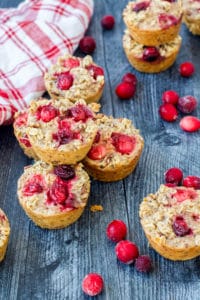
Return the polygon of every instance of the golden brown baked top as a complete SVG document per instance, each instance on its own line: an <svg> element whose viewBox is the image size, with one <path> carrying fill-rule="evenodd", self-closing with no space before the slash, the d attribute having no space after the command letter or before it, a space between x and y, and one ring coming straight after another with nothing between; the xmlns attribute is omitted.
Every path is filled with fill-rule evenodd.
<svg viewBox="0 0 200 300"><path fill-rule="evenodd" d="M82 164L78 164L74 166L67 165L55 166L49 165L41 161L39 161L32 165L24 168L24 172L18 182L18 196L21 202L36 213L47 215L53 215L72 210L79 207L84 207L86 204L89 192L88 186L89 182L89 177L86 172L82 168Z"/></svg>
<svg viewBox="0 0 200 300"><path fill-rule="evenodd" d="M146 234L150 236L154 239L173 248L182 249L195 246L200 246L200 190L194 190L193 188L179 187L168 187L164 185L161 185L158 191L154 194L150 194L145 198L143 200L140 206L140 213L141 223Z"/></svg>
<svg viewBox="0 0 200 300"><path fill-rule="evenodd" d="M123 118L116 119L110 116L110 117L106 116L100 113L97 117L96 122L98 129L93 145L88 154L86 159L91 161L99 167L103 169L107 167L114 167L122 163L129 163L138 152L143 146L143 138L139 135L139 131L133 126L131 120Z"/></svg>
<svg viewBox="0 0 200 300"><path fill-rule="evenodd" d="M167 29L172 26L177 25L181 20L182 12L181 3L179 0L175 1L171 0L138 0L134 2L129 2L123 13L124 19L126 24L129 24L129 26L137 27L138 29L154 31L154 30Z"/></svg>
<svg viewBox="0 0 200 300"><path fill-rule="evenodd" d="M4 245L4 243L7 239L10 233L10 227L9 222L7 217L3 211L4 210L0 209L0 247Z"/></svg>
<svg viewBox="0 0 200 300"><path fill-rule="evenodd" d="M72 150L72 151L87 143L94 135L97 130L96 125L94 121L95 115L94 111L99 109L99 104L94 104L86 105L85 100L80 100L75 103L73 103L66 99L56 100L39 99L31 102L28 114L28 120L27 133L32 143L33 143L41 148L46 149Z"/></svg>
<svg viewBox="0 0 200 300"><path fill-rule="evenodd" d="M88 95L92 95L97 93L101 90L104 85L104 73L103 69L93 62L92 57L87 55L83 58L76 57L66 54L66 55L59 57L57 63L51 67L45 75L45 80L47 89L51 91L51 95L59 95L62 97L67 98L73 101L80 99L87 99Z"/></svg>

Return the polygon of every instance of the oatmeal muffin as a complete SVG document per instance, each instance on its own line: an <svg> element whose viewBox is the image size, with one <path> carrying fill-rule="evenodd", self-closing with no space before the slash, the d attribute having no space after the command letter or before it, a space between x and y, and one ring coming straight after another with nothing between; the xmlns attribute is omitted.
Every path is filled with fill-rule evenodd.
<svg viewBox="0 0 200 300"><path fill-rule="evenodd" d="M86 56L83 58L76 57L66 54L65 56L59 57L57 63L51 67L49 71L45 75L44 79L46 88L51 97L55 99L68 99L73 102L75 102L80 99L84 99L87 103L98 102L102 95L104 84L104 73L103 69L94 63L91 56Z"/></svg>
<svg viewBox="0 0 200 300"><path fill-rule="evenodd" d="M194 190L193 188L181 187L169 187L161 185L158 191L154 194L150 194L144 199L140 206L140 213L141 223L147 238L151 246L161 255L171 260L186 260L191 259L200 255L200 190Z"/></svg>
<svg viewBox="0 0 200 300"><path fill-rule="evenodd" d="M97 131L97 126L94 121L95 115L94 111L99 109L99 104L94 103L87 106L84 100L80 100L75 103L71 103L70 101L65 99L59 100L54 100L41 99L32 101L29 109L28 116L27 134L34 150L40 159L47 163L51 163L55 165L60 164L74 164L83 159L87 154L91 147Z"/></svg>
<svg viewBox="0 0 200 300"><path fill-rule="evenodd" d="M163 0L138 0L134 2L129 2L123 13L124 22L127 26L132 37L139 43L143 45L156 46L167 43L175 39L179 32L182 16L182 9L180 0L175 1Z"/></svg>
<svg viewBox="0 0 200 300"><path fill-rule="evenodd" d="M4 259L8 243L10 234L10 227L9 222L4 212L0 209L0 262Z"/></svg>
<svg viewBox="0 0 200 300"><path fill-rule="evenodd" d="M180 48L182 39L179 35L172 41L168 43L157 46L145 46L138 43L132 38L126 29L123 39L123 47L128 60L132 66L136 69L141 72L152 73L157 73L165 70L171 66L175 61Z"/></svg>
<svg viewBox="0 0 200 300"><path fill-rule="evenodd" d="M26 111L23 111L15 113L13 126L14 128L14 132L15 136L24 152L28 157L37 160L38 158L30 142L26 131L27 129L27 124L28 112Z"/></svg>
<svg viewBox="0 0 200 300"><path fill-rule="evenodd" d="M183 10L183 21L191 32L195 35L200 35L200 1L196 0L182 0Z"/></svg>
<svg viewBox="0 0 200 300"><path fill-rule="evenodd" d="M113 181L117 181L122 179L129 175L135 168L139 160L143 147L143 138L139 135L139 131L135 129L130 120L124 118L116 119L106 116L102 114L98 114L96 122L98 127L98 131L95 138L93 145L90 150L87 156L83 161L85 168L90 175L96 179L109 182Z"/></svg>
<svg viewBox="0 0 200 300"><path fill-rule="evenodd" d="M43 228L54 229L63 228L75 222L82 214L86 205L90 189L90 183L88 174L82 169L82 165L80 163L74 166L67 165L53 166L40 161L37 161L34 165L26 167L23 174L18 181L18 196L20 204L26 213L32 220L37 225Z"/></svg>

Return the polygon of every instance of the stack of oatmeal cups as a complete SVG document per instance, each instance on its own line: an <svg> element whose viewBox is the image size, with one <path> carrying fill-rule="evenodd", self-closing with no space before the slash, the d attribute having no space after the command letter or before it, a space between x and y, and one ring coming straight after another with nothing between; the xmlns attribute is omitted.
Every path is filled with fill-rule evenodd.
<svg viewBox="0 0 200 300"><path fill-rule="evenodd" d="M171 66L175 61L181 45L181 37L179 34L182 18L182 10L181 1L177 0L172 1L170 0L149 0L145 1L141 0L137 0L136 2L129 2L123 13L123 18L127 28L123 37L123 47L126 55L131 65L140 72L153 73L157 73L165 70Z"/></svg>

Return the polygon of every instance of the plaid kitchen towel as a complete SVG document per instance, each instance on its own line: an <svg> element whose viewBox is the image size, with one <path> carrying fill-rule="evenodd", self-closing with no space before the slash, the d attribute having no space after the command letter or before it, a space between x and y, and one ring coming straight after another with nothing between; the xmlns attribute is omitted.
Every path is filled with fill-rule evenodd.
<svg viewBox="0 0 200 300"><path fill-rule="evenodd" d="M93 11L93 0L26 0L16 8L4 9L0 9L0 125L5 124L10 122L15 111L25 109L31 99L41 96L45 90L43 78L45 72L51 64L55 62L58 55L68 52L72 54L77 47L87 28Z"/></svg>

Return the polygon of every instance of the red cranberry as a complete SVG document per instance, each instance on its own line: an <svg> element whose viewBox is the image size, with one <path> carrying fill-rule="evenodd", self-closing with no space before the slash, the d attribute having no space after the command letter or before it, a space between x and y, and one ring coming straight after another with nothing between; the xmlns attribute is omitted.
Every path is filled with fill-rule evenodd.
<svg viewBox="0 0 200 300"><path fill-rule="evenodd" d="M71 57L63 61L63 66L68 69L71 70L73 68L79 67L80 66L80 62L79 59Z"/></svg>
<svg viewBox="0 0 200 300"><path fill-rule="evenodd" d="M84 278L82 282L82 288L83 292L90 296L95 296L101 293L103 289L104 281L103 283L103 279L100 274L94 273L88 273Z"/></svg>
<svg viewBox="0 0 200 300"><path fill-rule="evenodd" d="M194 65L190 62L185 62L181 64L179 68L179 73L180 71L181 76L185 77L189 77L192 76L195 71Z"/></svg>
<svg viewBox="0 0 200 300"><path fill-rule="evenodd" d="M108 224L106 231L107 236L110 240L114 242L118 242L122 240L126 237L127 232L127 228L125 223L123 221L119 220L114 220Z"/></svg>
<svg viewBox="0 0 200 300"><path fill-rule="evenodd" d="M27 135L24 137L19 139L20 143L24 145L28 148L32 147L32 146L29 140Z"/></svg>
<svg viewBox="0 0 200 300"><path fill-rule="evenodd" d="M142 10L145 10L149 7L150 3L151 2L145 1L137 3L136 3L133 8L134 13L135 12L138 12Z"/></svg>
<svg viewBox="0 0 200 300"><path fill-rule="evenodd" d="M89 36L86 36L82 38L79 43L79 46L82 52L86 54L90 54L94 52L92 51L94 51L96 47L96 43L93 37Z"/></svg>
<svg viewBox="0 0 200 300"><path fill-rule="evenodd" d="M168 15L164 13L160 14L158 18L159 18L159 22L162 29L167 29L173 25L177 25L178 23L178 19L172 15Z"/></svg>
<svg viewBox="0 0 200 300"><path fill-rule="evenodd" d="M23 112L25 113L20 113L17 118L16 118L14 122L15 126L19 127L24 126L27 124L27 120L28 116L27 112Z"/></svg>
<svg viewBox="0 0 200 300"><path fill-rule="evenodd" d="M123 82L127 82L133 84L135 87L137 83L137 78L134 74L130 73L127 73L123 76L122 81Z"/></svg>
<svg viewBox="0 0 200 300"><path fill-rule="evenodd" d="M57 80L57 85L58 89L62 90L66 90L70 89L70 88L73 84L73 76L68 72L64 73L60 73L62 74L58 75Z"/></svg>
<svg viewBox="0 0 200 300"><path fill-rule="evenodd" d="M98 143L100 140L101 136L99 131L97 131L95 138L93 143Z"/></svg>
<svg viewBox="0 0 200 300"><path fill-rule="evenodd" d="M152 267L152 263L150 257L147 255L142 255L138 257L135 262L135 267L137 271L147 273L151 271Z"/></svg>
<svg viewBox="0 0 200 300"><path fill-rule="evenodd" d="M145 47L144 51L143 52L143 57L142 57L144 61L151 62L155 61L156 60L160 57L160 54L156 47Z"/></svg>
<svg viewBox="0 0 200 300"><path fill-rule="evenodd" d="M135 244L130 241L126 240L121 240L123 241L118 242L115 248L115 252L118 259L122 262L126 264L130 264L134 262L137 257L139 256L139 252L138 248Z"/></svg>
<svg viewBox="0 0 200 300"><path fill-rule="evenodd" d="M93 160L99 160L103 159L106 155L107 151L106 152L106 147L103 145L99 144L97 145L93 145L88 154L88 157Z"/></svg>
<svg viewBox="0 0 200 300"><path fill-rule="evenodd" d="M195 97L188 95L189 96L185 96L178 99L178 106L177 106L179 110L183 113L187 113L186 114L193 112L196 109L197 105L197 101Z"/></svg>
<svg viewBox="0 0 200 300"><path fill-rule="evenodd" d="M43 179L42 175L35 175L31 177L32 178L28 180L24 186L23 191L23 195L26 196L31 196L37 193L42 193L43 191Z"/></svg>
<svg viewBox="0 0 200 300"><path fill-rule="evenodd" d="M183 186L188 187L192 187L196 189L200 189L200 177L194 176L188 176L184 178L183 181Z"/></svg>
<svg viewBox="0 0 200 300"><path fill-rule="evenodd" d="M118 84L115 90L115 91L117 95L120 99L129 99L133 97L135 93L136 89L136 87L131 83L125 82L121 82L123 83Z"/></svg>
<svg viewBox="0 0 200 300"><path fill-rule="evenodd" d="M95 80L96 80L98 76L104 76L104 70L100 67L95 65L91 65L87 67L87 69Z"/></svg>
<svg viewBox="0 0 200 300"><path fill-rule="evenodd" d="M104 15L106 16L102 17L101 22L102 27L107 30L110 30L114 27L115 23L115 18L111 15Z"/></svg>
<svg viewBox="0 0 200 300"><path fill-rule="evenodd" d="M180 122L180 126L182 130L189 132L194 132L200 129L200 119L197 118L193 116L185 116L187 117L183 117Z"/></svg>
<svg viewBox="0 0 200 300"><path fill-rule="evenodd" d="M197 194L194 190L188 189L177 189L176 193L171 196L176 199L178 203L180 203L186 200L192 200L196 199L197 195Z"/></svg>
<svg viewBox="0 0 200 300"><path fill-rule="evenodd" d="M79 132L75 132L71 130L71 126L70 125L66 119L62 120L61 119L58 123L58 132L53 134L52 136L54 140L58 142L59 146L62 145L69 143L71 140L76 139L80 139L80 134Z"/></svg>
<svg viewBox="0 0 200 300"><path fill-rule="evenodd" d="M167 103L169 104L176 105L178 101L179 97L179 96L176 92L172 90L167 90L169 91L165 91L162 95L162 99L163 103Z"/></svg>
<svg viewBox="0 0 200 300"><path fill-rule="evenodd" d="M178 116L178 112L176 108L171 104L165 103L167 104L162 104L159 109L159 113L162 119L169 122L172 122L176 120Z"/></svg>
<svg viewBox="0 0 200 300"><path fill-rule="evenodd" d="M67 180L71 179L75 177L75 171L73 167L69 165L61 165L54 167L54 173L62 179Z"/></svg>
<svg viewBox="0 0 200 300"><path fill-rule="evenodd" d="M65 204L65 202L69 196L68 189L67 185L64 183L65 182L58 177L57 177L53 184L48 192L48 200L50 200L56 204Z"/></svg>
<svg viewBox="0 0 200 300"><path fill-rule="evenodd" d="M165 175L165 179L166 183L171 183L177 185L179 185L181 182L183 177L183 173L181 169L177 168L173 167L175 168L171 168L166 171L164 175Z"/></svg>
<svg viewBox="0 0 200 300"><path fill-rule="evenodd" d="M186 222L182 216L177 216L174 221L172 225L173 230L176 235L177 236L182 237L187 235L191 233L191 230L188 226Z"/></svg>
<svg viewBox="0 0 200 300"><path fill-rule="evenodd" d="M72 117L75 122L80 122L78 121L86 122L88 118L93 118L93 114L91 110L88 109L85 105L81 104L77 104L67 111L66 115L68 116L66 117Z"/></svg>
<svg viewBox="0 0 200 300"><path fill-rule="evenodd" d="M134 150L136 142L135 138L121 133L113 132L111 135L112 143L115 148L117 152L121 153L122 155L125 154L129 154Z"/></svg>
<svg viewBox="0 0 200 300"><path fill-rule="evenodd" d="M42 120L42 121L47 123L48 122L49 122L57 116L58 116L59 112L53 105L49 104L47 105L46 105L38 107L37 111L36 112L36 116L38 120Z"/></svg>

